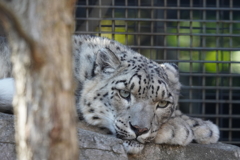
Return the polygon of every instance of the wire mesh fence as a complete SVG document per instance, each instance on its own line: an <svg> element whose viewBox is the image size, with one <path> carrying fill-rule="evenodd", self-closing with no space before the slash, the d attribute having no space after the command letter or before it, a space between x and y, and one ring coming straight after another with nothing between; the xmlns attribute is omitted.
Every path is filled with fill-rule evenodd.
<svg viewBox="0 0 240 160"><path fill-rule="evenodd" d="M180 100L180 109L185 113L192 116L211 120L220 127L221 135L220 141L233 144L240 146L240 44L240 0L136 0L79 0L77 4L76 17L76 34L90 34L107 37L129 46L133 49L147 57L158 62L173 62L178 64L180 72L180 80L183 85Z"/></svg>

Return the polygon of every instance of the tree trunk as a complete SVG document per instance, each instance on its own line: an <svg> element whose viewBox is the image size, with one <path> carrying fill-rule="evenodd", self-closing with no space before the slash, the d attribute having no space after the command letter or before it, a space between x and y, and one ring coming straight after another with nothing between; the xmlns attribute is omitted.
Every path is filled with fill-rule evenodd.
<svg viewBox="0 0 240 160"><path fill-rule="evenodd" d="M73 87L71 44L71 33L73 26L73 16L74 0L59 0L55 1L47 0L14 0L8 5L11 9L6 8L6 10L0 9L2 14L0 16L9 35L9 40L12 52L13 72L16 88L16 95L14 99L14 111L17 118L15 123L18 160L40 159L69 160L78 159L78 144L76 126L76 118Z"/></svg>

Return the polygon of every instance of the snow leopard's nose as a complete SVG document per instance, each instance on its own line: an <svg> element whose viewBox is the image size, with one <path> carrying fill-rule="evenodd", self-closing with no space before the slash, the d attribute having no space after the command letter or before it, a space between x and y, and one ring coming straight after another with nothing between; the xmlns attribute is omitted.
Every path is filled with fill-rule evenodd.
<svg viewBox="0 0 240 160"><path fill-rule="evenodd" d="M131 128L135 133L137 137L147 132L148 132L149 129L147 128L142 128L136 125L132 125L130 121L129 123Z"/></svg>

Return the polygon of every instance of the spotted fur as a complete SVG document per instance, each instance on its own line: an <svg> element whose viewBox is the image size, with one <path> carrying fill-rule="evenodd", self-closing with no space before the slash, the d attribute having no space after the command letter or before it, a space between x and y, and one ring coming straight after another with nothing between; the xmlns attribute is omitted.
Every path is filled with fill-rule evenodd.
<svg viewBox="0 0 240 160"><path fill-rule="evenodd" d="M167 63L159 64L152 61L123 45L115 41L106 38L86 36L74 36L73 40L75 61L75 76L79 83L79 89L77 92L79 98L77 101L77 109L87 123L100 127L108 128L111 132L119 138L126 140L124 145L128 153L137 153L141 151L144 143L149 142L185 145L194 140L199 143L214 143L218 141L219 135L218 127L209 121L204 121L200 119L188 117L176 109L181 85L179 79L178 67L176 65Z"/></svg>
<svg viewBox="0 0 240 160"><path fill-rule="evenodd" d="M178 68L176 65L167 63L159 64L152 61L123 45L115 41L106 38L86 36L73 36L73 45L74 75L78 84L76 92L76 106L79 117L83 118L88 124L102 128L106 128L114 134L115 136L124 140L124 147L128 153L139 153L144 147L144 143L151 142L161 144L165 143L168 144L187 145L193 140L199 143L207 144L217 142L219 137L219 128L211 122L189 117L183 114L177 109L180 87ZM10 106L14 92L14 87L10 93L8 85L14 84L11 78L0 81L0 105ZM9 50L3 47L0 47L1 56L6 58L5 65L10 63L9 56ZM10 65L5 69L0 71L3 78L11 74ZM4 64L0 60L0 66Z"/></svg>

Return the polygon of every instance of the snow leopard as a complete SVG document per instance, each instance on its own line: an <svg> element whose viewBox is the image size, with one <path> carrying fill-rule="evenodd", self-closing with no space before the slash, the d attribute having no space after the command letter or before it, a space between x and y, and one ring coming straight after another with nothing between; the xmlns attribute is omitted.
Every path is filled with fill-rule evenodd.
<svg viewBox="0 0 240 160"><path fill-rule="evenodd" d="M183 114L178 108L178 103L181 86L179 79L179 73L177 65L170 63L164 63L160 64L153 61L134 51L128 47L110 39L101 37L85 35L74 35L72 39L73 49L73 66L74 76L77 83L77 88L75 93L76 101L76 109L79 116L88 124L100 128L106 128L115 136L123 140L123 144L127 153L134 154L140 153L144 148L145 143L167 144L180 145L184 146L193 141L204 144L216 143L219 138L219 130L217 126L210 121L205 121L198 118L193 118ZM2 96L0 93L0 101Z"/></svg>

